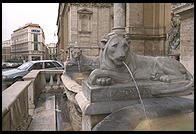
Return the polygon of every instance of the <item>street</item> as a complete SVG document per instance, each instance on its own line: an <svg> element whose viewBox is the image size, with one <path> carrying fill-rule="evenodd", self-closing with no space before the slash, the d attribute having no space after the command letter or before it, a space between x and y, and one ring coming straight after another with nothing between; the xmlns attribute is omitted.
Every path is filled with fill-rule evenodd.
<svg viewBox="0 0 196 134"><path fill-rule="evenodd" d="M8 88L6 85L3 81L2 79L2 91L6 89L7 88ZM7 71L15 68L5 68L7 69L2 69L2 72Z"/></svg>

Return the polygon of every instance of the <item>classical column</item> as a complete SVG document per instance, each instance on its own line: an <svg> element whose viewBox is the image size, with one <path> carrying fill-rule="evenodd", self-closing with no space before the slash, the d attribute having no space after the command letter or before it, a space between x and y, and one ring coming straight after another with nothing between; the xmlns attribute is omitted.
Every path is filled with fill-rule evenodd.
<svg viewBox="0 0 196 134"><path fill-rule="evenodd" d="M125 14L126 16L125 11L126 3L114 3L114 26L113 30L112 28L113 32L120 34L124 34L125 32Z"/></svg>

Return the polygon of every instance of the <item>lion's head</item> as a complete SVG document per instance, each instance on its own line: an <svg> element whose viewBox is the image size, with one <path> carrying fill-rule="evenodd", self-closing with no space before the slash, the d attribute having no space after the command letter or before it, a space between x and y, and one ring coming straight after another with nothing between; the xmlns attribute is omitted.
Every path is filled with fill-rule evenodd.
<svg viewBox="0 0 196 134"><path fill-rule="evenodd" d="M82 55L82 50L81 50L77 48L75 50L74 48L71 52L71 59L72 61L76 61L80 60L80 56Z"/></svg>
<svg viewBox="0 0 196 134"><path fill-rule="evenodd" d="M126 38L123 37L116 34L112 34L114 35L108 35L103 37L101 41L101 55L100 60L101 64L101 68L107 68L111 69L114 68L118 68L124 66L123 61L125 62L128 56L130 47L129 48L129 43Z"/></svg>

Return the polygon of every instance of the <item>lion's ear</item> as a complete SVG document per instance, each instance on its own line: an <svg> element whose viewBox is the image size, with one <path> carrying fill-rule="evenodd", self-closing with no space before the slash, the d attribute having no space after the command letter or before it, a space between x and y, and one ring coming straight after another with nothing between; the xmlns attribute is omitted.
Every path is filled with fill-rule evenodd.
<svg viewBox="0 0 196 134"><path fill-rule="evenodd" d="M130 45L131 41L130 37L125 37L126 40L129 45Z"/></svg>
<svg viewBox="0 0 196 134"><path fill-rule="evenodd" d="M109 40L109 36L105 35L101 38L101 46L100 46L103 50L105 46L105 45L108 41Z"/></svg>

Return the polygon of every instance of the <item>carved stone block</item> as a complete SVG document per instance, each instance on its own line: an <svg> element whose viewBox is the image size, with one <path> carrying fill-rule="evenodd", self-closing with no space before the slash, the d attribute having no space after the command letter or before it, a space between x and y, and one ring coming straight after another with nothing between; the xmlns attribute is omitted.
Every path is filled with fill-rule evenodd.
<svg viewBox="0 0 196 134"><path fill-rule="evenodd" d="M83 91L84 95L91 103L96 102L114 101L116 101L120 100L120 101L124 100L139 99L134 83L118 84L117 84L110 86L93 86L88 84L87 81L83 81ZM142 97L147 98L152 97L152 96L150 92L149 86L145 86L143 85L140 91Z"/></svg>
<svg viewBox="0 0 196 134"><path fill-rule="evenodd" d="M89 85L87 81L83 81L82 86L83 89L82 90L84 95L87 99L89 101L92 103L97 102L117 101L135 100L139 100L138 92L137 91L135 86L133 82L128 83L116 84L109 86L105 86ZM183 81L177 82L172 84L170 83L165 83L157 81L146 81L142 80L144 81L138 81L137 83L140 94L142 98L162 97L165 96L178 96L182 95L189 94L191 93L191 89L189 90L181 90L181 86L182 87L188 83L189 82ZM174 89L172 90L178 89L178 92L174 92L173 94L167 94L168 90L171 90L169 89Z"/></svg>

